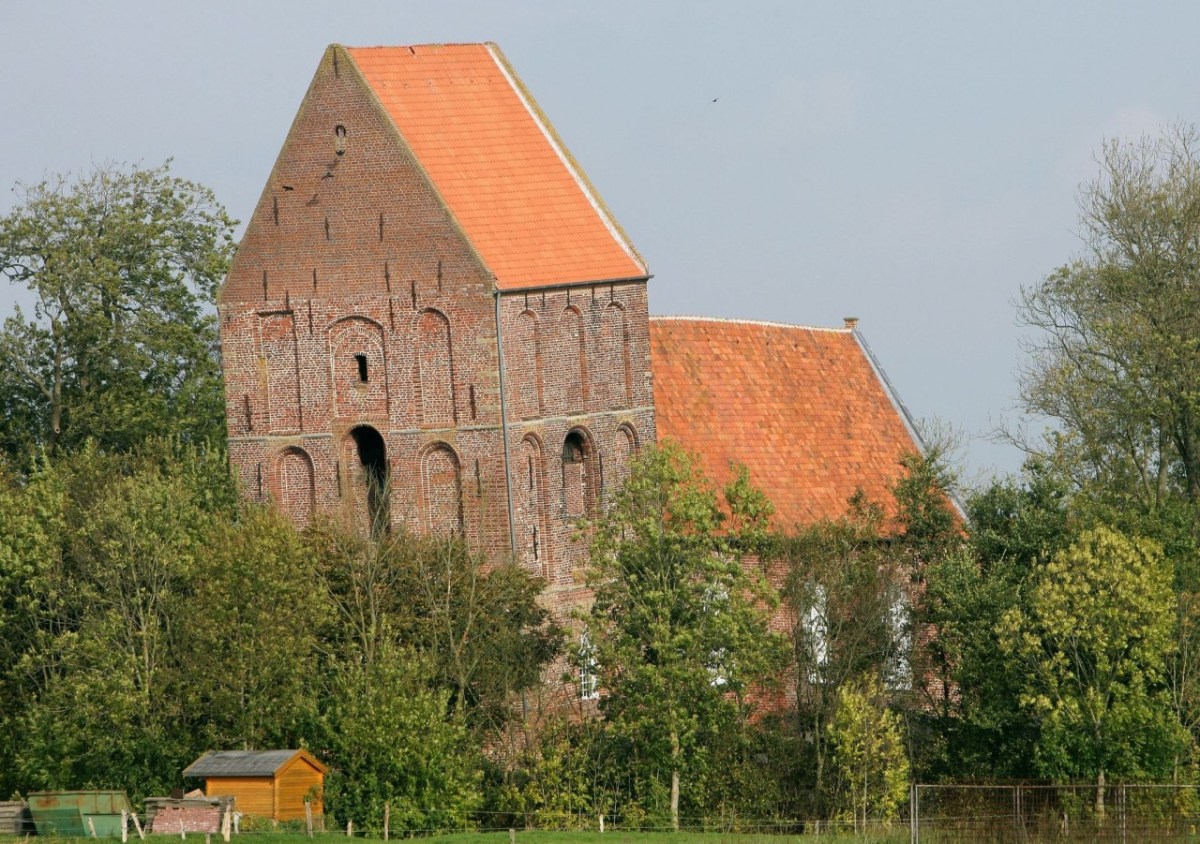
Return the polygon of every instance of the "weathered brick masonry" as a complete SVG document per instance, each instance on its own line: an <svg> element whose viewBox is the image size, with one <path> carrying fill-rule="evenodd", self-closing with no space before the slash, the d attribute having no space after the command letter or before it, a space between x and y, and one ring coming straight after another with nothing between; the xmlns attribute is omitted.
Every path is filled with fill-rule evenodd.
<svg viewBox="0 0 1200 844"><path fill-rule="evenodd" d="M645 267L493 45L326 50L249 225L219 300L231 457L249 497L273 500L300 524L317 511L340 513L366 528L372 516L436 533L457 532L493 560L512 556L548 581L547 599L564 609L582 598L575 573L586 549L572 540L574 522L616 485L637 445L655 440ZM495 194L482 210L460 182ZM512 186L533 184L527 196L507 202ZM371 479L388 481L386 501L372 490ZM501 402L501 349L505 395Z"/></svg>
<svg viewBox="0 0 1200 844"><path fill-rule="evenodd" d="M906 414L853 325L834 330L719 320L648 318L647 267L494 44L385 48L327 48L259 201L219 299L231 457L248 496L275 502L301 525L317 511L336 514L364 530L403 523L427 533L458 533L490 560L514 559L546 580L545 602L563 615L588 599L578 576L587 548L575 539L577 519L602 504L626 476L633 452L663 433L699 455L709 476L724 482L734 461L749 465L753 479L777 505L776 524L784 528L842 514L846 500L859 489L884 502L901 455L919 446Z"/></svg>

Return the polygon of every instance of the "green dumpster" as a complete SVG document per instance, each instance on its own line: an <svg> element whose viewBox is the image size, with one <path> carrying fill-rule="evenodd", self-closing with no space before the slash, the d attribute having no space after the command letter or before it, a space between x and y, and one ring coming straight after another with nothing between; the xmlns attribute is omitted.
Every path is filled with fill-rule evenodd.
<svg viewBox="0 0 1200 844"><path fill-rule="evenodd" d="M131 812L131 807L124 791L55 791L29 793L27 801L38 835L73 837L90 837L94 827L96 837L120 837L121 830L122 811Z"/></svg>

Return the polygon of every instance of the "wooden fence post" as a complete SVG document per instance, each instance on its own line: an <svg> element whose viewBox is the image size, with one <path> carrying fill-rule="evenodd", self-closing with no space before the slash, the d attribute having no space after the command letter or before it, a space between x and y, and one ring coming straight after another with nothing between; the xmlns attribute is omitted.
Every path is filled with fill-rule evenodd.
<svg viewBox="0 0 1200 844"><path fill-rule="evenodd" d="M352 820L348 820L346 828L346 837L352 837L353 833L353 824Z"/></svg>
<svg viewBox="0 0 1200 844"><path fill-rule="evenodd" d="M232 803L228 803L222 815L221 826L222 837L225 844L229 844L230 840L230 836L232 815Z"/></svg>
<svg viewBox="0 0 1200 844"><path fill-rule="evenodd" d="M134 825L139 837L139 840L144 840L145 836L144 830L140 823L139 819L136 813L132 813L132 818Z"/></svg>
<svg viewBox="0 0 1200 844"><path fill-rule="evenodd" d="M309 838L313 838L313 820L311 803L308 799L304 801L307 834Z"/></svg>
<svg viewBox="0 0 1200 844"><path fill-rule="evenodd" d="M180 832L182 840L186 840L186 833L182 816L181 816L179 820Z"/></svg>
<svg viewBox="0 0 1200 844"><path fill-rule="evenodd" d="M121 810L121 839L124 844L128 841L128 812L124 809Z"/></svg>
<svg viewBox="0 0 1200 844"><path fill-rule="evenodd" d="M90 832L90 836L93 838L98 838L96 831L93 820L90 816L87 821L88 828Z"/></svg>
<svg viewBox="0 0 1200 844"><path fill-rule="evenodd" d="M390 801L385 801L383 820L383 839L385 842L389 840L390 826Z"/></svg>

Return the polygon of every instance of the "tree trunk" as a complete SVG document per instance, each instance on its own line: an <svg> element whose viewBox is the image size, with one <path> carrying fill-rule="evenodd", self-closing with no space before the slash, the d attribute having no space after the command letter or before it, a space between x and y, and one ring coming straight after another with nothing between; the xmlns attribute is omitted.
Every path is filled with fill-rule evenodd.
<svg viewBox="0 0 1200 844"><path fill-rule="evenodd" d="M1098 773L1095 800L1095 809L1097 820L1103 821L1105 814L1105 773L1102 768Z"/></svg>
<svg viewBox="0 0 1200 844"><path fill-rule="evenodd" d="M678 832L680 827L679 816L680 778L678 769L672 770L671 794L671 805L672 827L674 831Z"/></svg>
<svg viewBox="0 0 1200 844"><path fill-rule="evenodd" d="M680 779L679 771L681 754L678 734L672 730L671 739L671 748L672 764L670 805L673 830L677 832L680 828L679 817Z"/></svg>

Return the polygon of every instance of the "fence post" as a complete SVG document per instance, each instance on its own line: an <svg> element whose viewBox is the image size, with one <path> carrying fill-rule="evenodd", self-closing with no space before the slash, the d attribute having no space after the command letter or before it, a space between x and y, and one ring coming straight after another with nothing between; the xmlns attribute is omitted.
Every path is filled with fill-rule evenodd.
<svg viewBox="0 0 1200 844"><path fill-rule="evenodd" d="M93 820L90 816L87 820L87 825L90 832L90 837L94 838L98 838L96 831Z"/></svg>
<svg viewBox="0 0 1200 844"><path fill-rule="evenodd" d="M140 823L139 818L135 812L131 816L140 840L144 840L145 836L144 830Z"/></svg>
<svg viewBox="0 0 1200 844"><path fill-rule="evenodd" d="M353 833L353 824L352 820L347 820L346 835L348 837L352 837Z"/></svg>
<svg viewBox="0 0 1200 844"><path fill-rule="evenodd" d="M1020 841L1025 839L1025 826L1023 816L1023 796L1020 782L1015 787L1014 791L1016 831Z"/></svg>
<svg viewBox="0 0 1200 844"><path fill-rule="evenodd" d="M383 820L383 839L385 842L389 840L390 828L390 801L385 801Z"/></svg>
<svg viewBox="0 0 1200 844"><path fill-rule="evenodd" d="M1120 805L1121 829L1121 838L1122 844L1125 844L1127 831L1126 818L1127 786L1123 783L1120 787L1120 795L1119 799Z"/></svg>
<svg viewBox="0 0 1200 844"><path fill-rule="evenodd" d="M126 810L122 808L121 815L121 836L122 844L126 844L128 840L128 814Z"/></svg>
<svg viewBox="0 0 1200 844"><path fill-rule="evenodd" d="M919 821L918 817L919 807L919 784L913 783L910 787L910 844L919 844Z"/></svg>
<svg viewBox="0 0 1200 844"><path fill-rule="evenodd" d="M307 834L309 838L313 838L313 820L311 804L310 800L305 800L304 802Z"/></svg>

